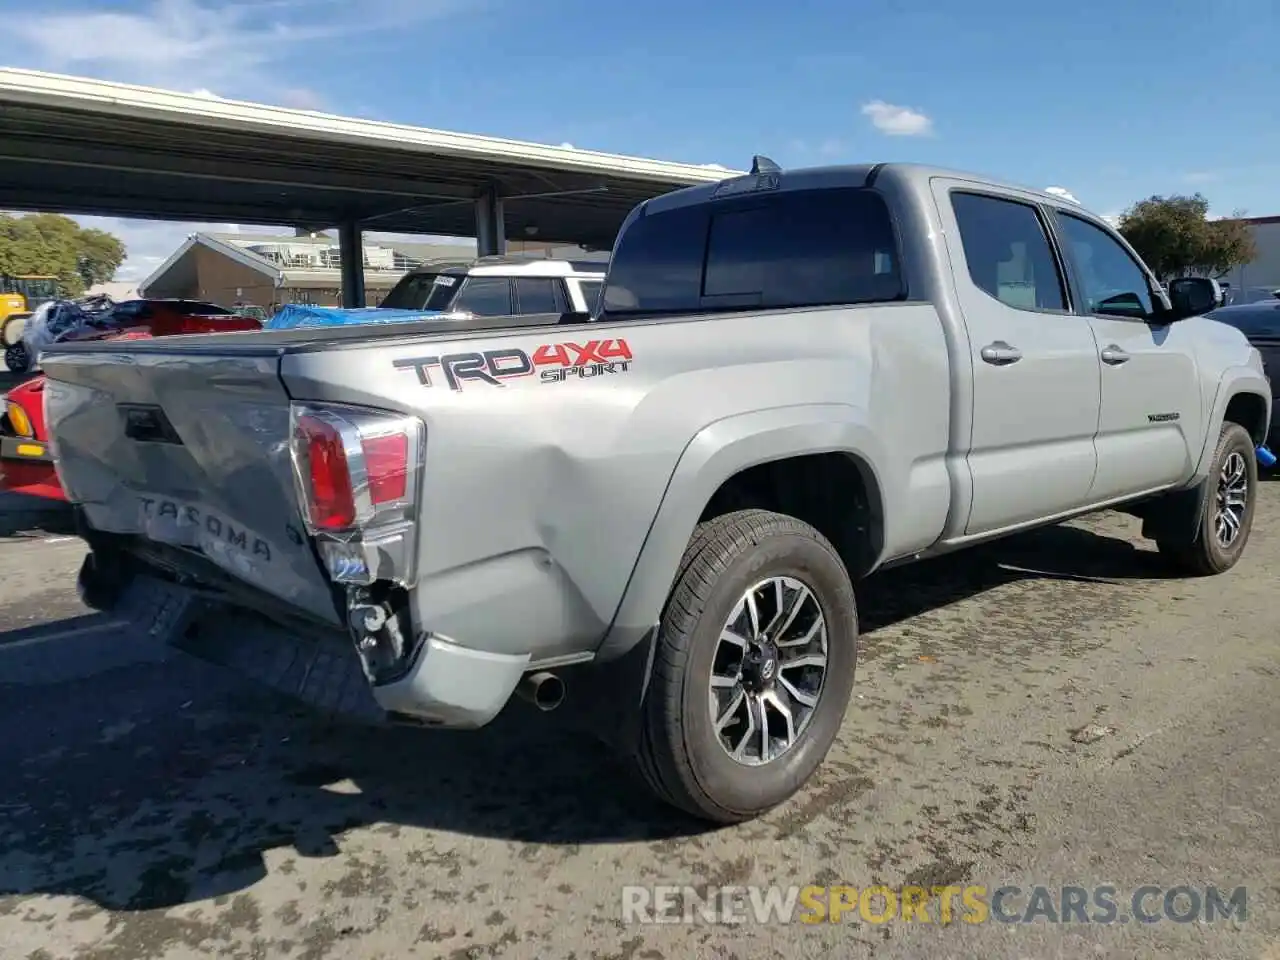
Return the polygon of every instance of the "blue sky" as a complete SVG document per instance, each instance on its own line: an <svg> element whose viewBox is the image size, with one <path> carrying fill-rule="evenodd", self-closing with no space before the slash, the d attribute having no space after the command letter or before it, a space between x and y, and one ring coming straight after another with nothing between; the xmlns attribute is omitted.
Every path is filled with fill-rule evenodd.
<svg viewBox="0 0 1280 960"><path fill-rule="evenodd" d="M2 63L402 122L688 162L742 167L759 151L787 165L908 159L979 171L1037 186L1064 185L1091 209L1109 215L1152 193L1203 192L1217 214L1280 215L1280 6L1273 0L1221 0L1215 5L1174 0L1078 0L1073 5L1006 0L864 4L842 2L543 0L94 0L0 0L7 37ZM133 248L133 271L171 250L189 227L112 223Z"/></svg>

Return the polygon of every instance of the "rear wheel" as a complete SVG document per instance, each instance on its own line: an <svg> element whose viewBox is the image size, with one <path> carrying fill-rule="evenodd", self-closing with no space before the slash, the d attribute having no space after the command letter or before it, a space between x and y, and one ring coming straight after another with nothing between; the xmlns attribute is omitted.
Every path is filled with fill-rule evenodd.
<svg viewBox="0 0 1280 960"><path fill-rule="evenodd" d="M29 356L24 344L16 343L6 347L4 353L4 360L7 368L10 372L22 374L28 371L30 364Z"/></svg>
<svg viewBox="0 0 1280 960"><path fill-rule="evenodd" d="M1237 563L1249 538L1256 504L1258 471L1254 444L1247 430L1238 424L1228 422L1223 425L1207 482L1208 488L1194 533L1185 540L1161 539L1157 544L1160 551L1186 572L1198 576L1215 575L1227 571Z"/></svg>
<svg viewBox="0 0 1280 960"><path fill-rule="evenodd" d="M110 612L115 606L128 579L124 566L123 558L118 556L108 559L96 551L91 551L85 556L77 578L77 592L83 604L91 609L103 612Z"/></svg>
<svg viewBox="0 0 1280 960"><path fill-rule="evenodd" d="M701 818L726 824L750 819L788 799L806 783L827 755L847 709L856 666L857 619L854 592L843 563L830 543L812 527L786 516L761 510L744 510L702 524L688 546L663 617L634 760L652 789L664 800Z"/></svg>

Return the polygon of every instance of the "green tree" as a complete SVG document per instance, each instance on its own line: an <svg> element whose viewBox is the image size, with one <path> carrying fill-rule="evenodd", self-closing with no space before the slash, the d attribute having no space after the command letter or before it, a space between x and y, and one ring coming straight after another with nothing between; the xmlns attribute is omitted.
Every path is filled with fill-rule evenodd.
<svg viewBox="0 0 1280 960"><path fill-rule="evenodd" d="M95 284L110 281L126 257L126 248L120 239L114 235L102 230L89 228L80 230L79 239L78 272L85 286L90 287Z"/></svg>
<svg viewBox="0 0 1280 960"><path fill-rule="evenodd" d="M71 218L55 214L34 214L23 216L0 214L0 274L16 274L56 276L65 295L76 296L93 284L111 279L125 258L126 250L122 242L112 234L100 230L82 228Z"/></svg>
<svg viewBox="0 0 1280 960"><path fill-rule="evenodd" d="M1198 193L1192 196L1152 196L1133 205L1121 215L1119 230L1164 283L1181 276L1199 275L1220 278L1237 266L1250 262L1257 254L1250 230L1237 213L1233 219L1210 220L1207 216L1210 202Z"/></svg>

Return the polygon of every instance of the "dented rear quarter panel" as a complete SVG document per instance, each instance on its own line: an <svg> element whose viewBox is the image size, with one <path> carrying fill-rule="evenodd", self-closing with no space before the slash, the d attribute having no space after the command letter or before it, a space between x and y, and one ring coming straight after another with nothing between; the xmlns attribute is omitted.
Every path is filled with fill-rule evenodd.
<svg viewBox="0 0 1280 960"><path fill-rule="evenodd" d="M936 541L945 523L950 495L945 459L950 401L946 345L937 312L927 304L911 303L579 325L546 326L498 335L481 332L460 339L379 341L284 354L280 373L292 399L351 403L417 414L425 422L427 438L414 614L418 625L467 646L498 652L529 652L539 661L596 650L609 633L607 652L621 652L658 618L681 553L704 506L720 483L743 468L788 455L842 450L870 463L884 495L885 554L907 553ZM515 348L534 358L539 348L623 338L633 359L592 377L544 380L543 368L496 383L468 380L451 387L437 365L423 384L411 364L428 358Z"/></svg>

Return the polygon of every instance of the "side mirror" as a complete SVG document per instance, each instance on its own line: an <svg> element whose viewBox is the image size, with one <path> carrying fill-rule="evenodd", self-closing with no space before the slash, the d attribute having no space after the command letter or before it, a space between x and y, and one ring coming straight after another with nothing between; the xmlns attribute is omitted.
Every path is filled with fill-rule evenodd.
<svg viewBox="0 0 1280 960"><path fill-rule="evenodd" d="M1219 305L1221 294L1217 281L1209 278L1188 277L1174 280L1169 283L1168 289L1173 319L1184 319L1205 314Z"/></svg>

